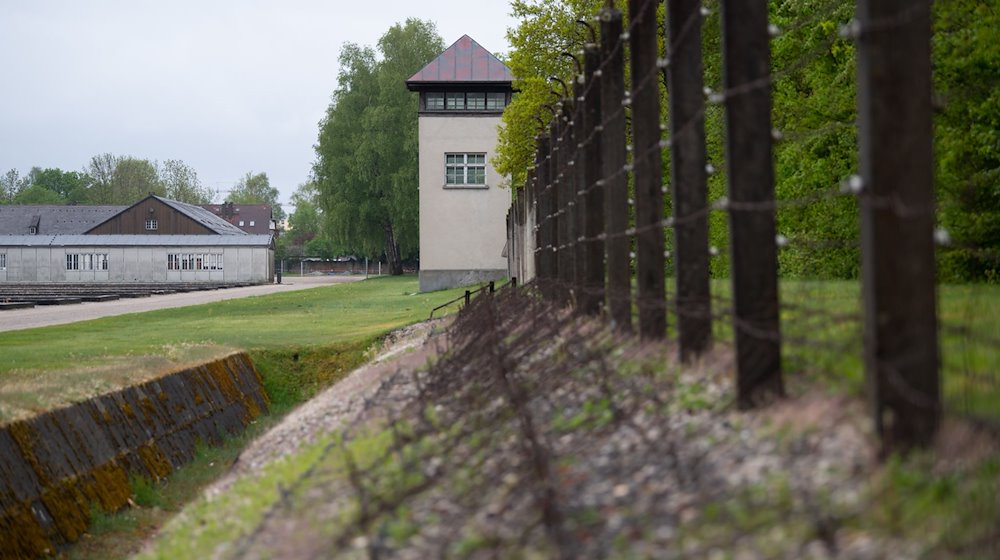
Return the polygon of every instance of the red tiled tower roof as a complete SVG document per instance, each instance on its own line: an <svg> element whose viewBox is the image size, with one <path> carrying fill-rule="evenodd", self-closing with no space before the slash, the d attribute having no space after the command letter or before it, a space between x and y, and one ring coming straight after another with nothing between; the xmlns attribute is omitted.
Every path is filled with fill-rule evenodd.
<svg viewBox="0 0 1000 560"><path fill-rule="evenodd" d="M450 83L486 83L509 84L514 80L508 67L488 51L467 35L464 35L436 58L408 79L406 83L410 89L426 85Z"/></svg>

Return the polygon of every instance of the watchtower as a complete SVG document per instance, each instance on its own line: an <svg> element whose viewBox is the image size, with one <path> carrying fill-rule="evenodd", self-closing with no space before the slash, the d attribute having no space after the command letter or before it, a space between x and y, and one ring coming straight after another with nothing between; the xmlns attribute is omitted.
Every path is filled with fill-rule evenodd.
<svg viewBox="0 0 1000 560"><path fill-rule="evenodd" d="M512 98L512 76L510 70L498 59L469 36L465 35L405 82L409 90L419 92L418 124L419 158L419 209L420 261L419 282L421 291L430 291L503 278L507 273L507 262L503 252L506 239L506 215L511 199L510 192L501 186L502 179L490 163L495 151L501 114Z"/></svg>

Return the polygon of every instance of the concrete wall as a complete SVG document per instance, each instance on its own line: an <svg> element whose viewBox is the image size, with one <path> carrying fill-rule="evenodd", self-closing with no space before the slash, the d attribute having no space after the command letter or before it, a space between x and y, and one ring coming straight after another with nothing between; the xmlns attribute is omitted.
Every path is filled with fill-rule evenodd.
<svg viewBox="0 0 1000 560"><path fill-rule="evenodd" d="M535 206L527 200L523 189L519 194L520 198L511 206L508 214L507 249L508 271L509 276L517 279L520 284L530 282L535 276L536 236L534 231L535 223Z"/></svg>
<svg viewBox="0 0 1000 560"><path fill-rule="evenodd" d="M95 245L88 247L0 247L0 253L6 253L6 269L0 269L0 282L98 282L233 282L267 283L273 280L273 251L266 247L103 247ZM223 270L167 270L168 253L203 254L223 254ZM100 253L108 255L109 270L66 270L66 253Z"/></svg>
<svg viewBox="0 0 1000 560"><path fill-rule="evenodd" d="M269 403L259 374L246 354L237 354L27 419L0 427L0 558L28 558L54 554L59 543L76 541L87 528L92 504L110 513L126 505L131 492L129 477L136 474L158 480L193 459L197 443L219 443L223 437L241 432L254 418L267 411Z"/></svg>
<svg viewBox="0 0 1000 560"><path fill-rule="evenodd" d="M489 163L495 152L497 128L501 122L499 116L458 116L422 115L419 119L420 288L423 292L491 279L496 280L506 276L507 262L502 253L506 238L506 214L510 204L510 190L501 186L504 180ZM486 153L486 188L445 188L445 153Z"/></svg>

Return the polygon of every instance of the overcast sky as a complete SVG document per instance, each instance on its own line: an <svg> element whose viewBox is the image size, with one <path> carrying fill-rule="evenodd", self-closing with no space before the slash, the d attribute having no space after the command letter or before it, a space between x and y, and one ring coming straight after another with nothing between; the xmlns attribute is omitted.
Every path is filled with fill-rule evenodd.
<svg viewBox="0 0 1000 560"><path fill-rule="evenodd" d="M434 21L446 47L466 33L492 53L509 51L505 33L513 24L506 1L398 0L363 1L305 0L0 0L0 174L14 167L24 175L34 166L80 171L94 155L107 152L154 160L181 159L196 170L203 185L225 191L249 171L266 173L286 204L295 187L308 179L319 125L336 84L337 60L343 43L350 42L373 46L392 24L414 17Z"/></svg>

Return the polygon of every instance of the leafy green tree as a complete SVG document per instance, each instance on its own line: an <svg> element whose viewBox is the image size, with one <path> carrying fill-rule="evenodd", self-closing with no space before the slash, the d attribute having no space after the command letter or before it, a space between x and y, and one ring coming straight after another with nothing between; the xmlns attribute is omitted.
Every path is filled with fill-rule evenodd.
<svg viewBox="0 0 1000 560"><path fill-rule="evenodd" d="M943 280L987 280L1000 283L1000 145L1000 10L1000 0L951 0L934 3L934 24L933 55L935 92L940 109L936 117L935 149L937 153L939 221L949 232L955 246L941 250L940 270Z"/></svg>
<svg viewBox="0 0 1000 560"><path fill-rule="evenodd" d="M509 176L513 186L522 186L526 179L526 171L534 162L535 136L543 131L538 117L547 122L552 113L543 108L554 101L550 77L557 77L572 85L573 64L562 52L577 53L587 37L585 28L575 22L582 18L594 25L593 18L605 3L598 0L512 0L511 15L522 23L508 31L507 36L512 48L505 62L515 77L514 88L519 92L504 112L498 138L497 154L492 163L501 175Z"/></svg>
<svg viewBox="0 0 1000 560"><path fill-rule="evenodd" d="M285 215L278 200L279 192L277 188L271 186L267 174L249 172L241 178L229 193L226 201L242 204L264 204L271 205L273 220L278 221L284 219Z"/></svg>
<svg viewBox="0 0 1000 560"><path fill-rule="evenodd" d="M55 193L58 198L59 202L72 202L76 203L85 201L91 181L90 177L83 173L72 171L66 171L56 168L50 168L42 169L34 166L25 179L28 185L41 187Z"/></svg>
<svg viewBox="0 0 1000 560"><path fill-rule="evenodd" d="M417 106L415 94L406 90L405 80L440 53L444 46L433 23L409 18L404 24L392 26L378 42L380 60L373 48L346 43L341 53L338 86L320 128L313 171L320 194L319 198L330 238L336 246L360 255L374 256L385 253L391 274L402 274L402 259L418 250Z"/></svg>
<svg viewBox="0 0 1000 560"><path fill-rule="evenodd" d="M8 204L12 203L17 193L28 186L26 178L21 177L18 169L10 169L0 177L0 204Z"/></svg>
<svg viewBox="0 0 1000 560"><path fill-rule="evenodd" d="M115 204L112 200L112 183L116 167L122 158L109 153L103 153L92 157L85 168L85 173L90 177L92 181L88 199L90 203L97 204Z"/></svg>
<svg viewBox="0 0 1000 560"><path fill-rule="evenodd" d="M85 200L90 203L97 204L126 205L134 203L151 193L162 196L166 194L164 185L160 179L156 164L148 160L127 156L117 156L107 153L92 157L85 169L86 174L90 179Z"/></svg>
<svg viewBox="0 0 1000 560"><path fill-rule="evenodd" d="M214 192L209 188L202 186L195 170L181 160L171 160L165 161L159 169L160 180L165 189L166 198L197 205L211 203L214 197Z"/></svg>
<svg viewBox="0 0 1000 560"><path fill-rule="evenodd" d="M383 247L382 224L388 219L379 201L367 195L371 188L369 164L365 159L370 150L365 144L366 138L361 125L366 109L375 102L377 95L375 75L375 52L370 48L348 43L342 49L339 60L341 70L338 77L338 88L334 91L332 102L320 126L319 138L316 147L317 158L313 170L320 193L320 201L326 216L328 229L333 239L347 251L368 256L376 254Z"/></svg>
<svg viewBox="0 0 1000 560"><path fill-rule="evenodd" d="M419 240L418 173L418 154L417 95L406 88L404 81L441 53L445 47L434 24L416 19L408 19L404 25L393 25L379 40L378 49L383 58L377 67L378 103L364 116L382 173L375 177L375 192L383 194L389 221L383 227L387 260L391 274L401 274L404 255L417 253Z"/></svg>
<svg viewBox="0 0 1000 560"><path fill-rule="evenodd" d="M64 204L66 200L59 196L59 194L43 186L37 185L33 185L19 191L13 200L13 204L52 205Z"/></svg>
<svg viewBox="0 0 1000 560"><path fill-rule="evenodd" d="M779 233L794 241L779 253L780 273L785 277L856 278L860 275L860 256L856 241L860 236L858 203L854 197L822 196L839 191L839 183L857 170L856 106L856 53L851 40L839 37L838 30L854 16L854 2L839 0L783 0L770 3L770 21L786 31L772 41L772 72L778 77L773 88L773 125L787 139L775 144L776 196L783 200L814 199L810 204L782 207L777 214ZM820 242L823 249L817 249L815 242Z"/></svg>
<svg viewBox="0 0 1000 560"><path fill-rule="evenodd" d="M148 160L128 156L118 160L111 181L111 189L110 204L132 204L151 194L166 196L165 188L160 179L156 166Z"/></svg>

